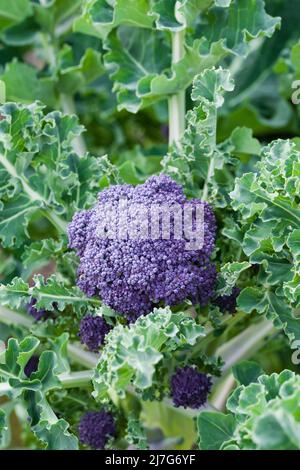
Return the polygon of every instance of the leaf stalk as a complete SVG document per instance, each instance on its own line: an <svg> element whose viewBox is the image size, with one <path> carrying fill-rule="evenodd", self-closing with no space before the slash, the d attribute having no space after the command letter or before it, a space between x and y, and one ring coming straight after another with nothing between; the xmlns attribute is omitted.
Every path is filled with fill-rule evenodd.
<svg viewBox="0 0 300 470"><path fill-rule="evenodd" d="M185 127L185 90L171 96L168 101L169 113L169 145L176 144L178 147L180 144L180 139L184 131ZM172 63L173 65L180 61L184 56L185 52L184 45L185 30L180 31L172 32Z"/></svg>

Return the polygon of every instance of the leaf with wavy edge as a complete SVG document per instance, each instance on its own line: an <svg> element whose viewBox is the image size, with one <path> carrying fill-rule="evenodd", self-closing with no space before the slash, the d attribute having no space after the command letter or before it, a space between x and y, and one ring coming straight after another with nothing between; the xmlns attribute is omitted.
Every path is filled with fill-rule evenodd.
<svg viewBox="0 0 300 470"><path fill-rule="evenodd" d="M295 317L293 309L288 305L284 298L281 297L276 293L261 287L253 288L255 287L247 287L240 294L237 301L238 307L244 312L249 313L256 311L261 314L265 314L269 319L273 320L275 327L283 330L288 337L291 343L295 340L300 340L300 318Z"/></svg>
<svg viewBox="0 0 300 470"><path fill-rule="evenodd" d="M196 176L199 180L199 187L204 184L206 194L213 179L215 168L221 169L225 163L223 152L219 150L217 143L217 110L223 104L225 92L233 91L234 85L229 72L220 67L217 69L208 69L195 77L193 85L192 95L192 99L196 101L196 106L186 114L186 128L180 141L180 146L173 149L166 156L163 161L164 172L168 173L173 178L177 180L187 188L190 186L193 187L193 181ZM204 194L204 189L201 197L207 197ZM218 187L215 192L218 193Z"/></svg>
<svg viewBox="0 0 300 470"><path fill-rule="evenodd" d="M283 289L285 295L289 298L296 304L300 304L300 228L292 232L289 236L287 241L287 245L289 248L293 257L294 263L293 274L293 278L288 282L284 282Z"/></svg>
<svg viewBox="0 0 300 470"><path fill-rule="evenodd" d="M108 52L104 57L105 65L111 73L118 96L119 108L135 112L142 108L187 88L192 82L195 75L215 65L228 54L246 54L249 50L248 42L258 37L270 37L279 25L279 19L271 17L265 13L263 0L256 0L251 3L252 15L245 13L245 0L221 1L196 0L168 3L160 1L147 6L145 2L135 2L135 14L128 18L132 2L127 2L123 10L123 0L116 1L114 9L103 0L87 4L83 17L76 22L75 29L88 34L92 34L105 39L105 46ZM159 57L169 59L158 63L153 51L160 50L161 37L158 31L153 29L153 19L158 30L164 30L179 31L194 18L202 12L204 22L197 33L188 32L184 47L185 55L181 60L172 66L167 54L160 51ZM218 19L218 29L213 29L213 25L209 25L215 14ZM101 18L108 18L106 23L93 22L92 18L97 18L97 14ZM121 40L118 36L124 28L126 33ZM146 66L151 62L156 65L155 69ZM233 19L238 17L242 19L237 24ZM137 7L144 21L136 13ZM147 54L139 53L147 48ZM152 47L148 46L151 37ZM146 24L145 17L151 22ZM207 33L213 30L211 37ZM134 74L135 80L131 79Z"/></svg>
<svg viewBox="0 0 300 470"><path fill-rule="evenodd" d="M4 285L0 285L0 300L2 305L17 309L24 308L31 298L36 299L36 309L44 309L52 312L55 308L61 311L67 306L72 306L74 312L79 314L93 304L97 306L101 303L99 299L87 298L83 292L78 288L73 286L71 287L67 286L54 275L50 276L46 281L42 275L37 275L33 277L34 285L31 287L20 278L15 278L11 284Z"/></svg>
<svg viewBox="0 0 300 470"><path fill-rule="evenodd" d="M261 37L271 37L275 31L280 25L280 17L273 18L266 13L263 0L257 0L249 2L248 0L233 0L229 8L214 8L210 9L208 16L205 22L199 26L208 44L215 42L221 38L225 41L225 48L233 54L245 56L249 51L249 42L254 39Z"/></svg>
<svg viewBox="0 0 300 470"><path fill-rule="evenodd" d="M33 432L36 434L37 438L43 441L48 449L76 449L78 446L77 438L68 432L69 424L63 419L58 419L46 399L47 392L62 387L57 375L61 370L61 361L59 357L61 351L57 347L57 354L53 351L43 351L39 358L38 368L36 372L32 372L29 378L24 371L25 367L29 360L37 350L41 341L32 336L28 336L19 342L13 338L9 339L5 354L4 363L0 363L0 379L7 382L11 388L8 394L11 398L16 398L21 397L27 406L27 410L30 418ZM1 435L1 422L2 416L0 412L0 437Z"/></svg>
<svg viewBox="0 0 300 470"><path fill-rule="evenodd" d="M174 351L184 345L194 345L197 339L206 335L203 327L196 324L194 320L181 313L172 313L169 307L165 309L156 309L147 316L139 318L130 328L119 324L107 335L105 345L99 362L96 368L93 380L95 392L94 397L102 401L108 401L110 394L116 394L122 397L125 393L127 385L131 384L138 389L143 390L151 387L156 368L168 352Z"/></svg>
<svg viewBox="0 0 300 470"><path fill-rule="evenodd" d="M288 370L284 370L280 374L260 375L255 383L240 386L235 389L227 401L226 409L230 412L226 414L216 412L200 412L198 419L198 430L201 449L232 450L278 450L283 449L300 450L300 428L298 420L298 416L300 393L300 376ZM250 367L249 371L250 377L252 373ZM211 428L207 433L207 426Z"/></svg>
<svg viewBox="0 0 300 470"><path fill-rule="evenodd" d="M151 29L155 26L156 28L161 30L178 31L193 23L199 14L212 6L225 7L229 7L232 0L136 0L116 0L112 6L108 0L88 0L84 5L81 17L77 18L74 23L74 31L92 35L105 40L112 30L121 25L129 25L134 27L147 28Z"/></svg>
<svg viewBox="0 0 300 470"><path fill-rule="evenodd" d="M212 6L229 7L231 0L171 0L167 1L163 0L150 0L151 8L149 13L155 20L155 25L158 30L166 30L174 32L181 31L187 27L193 25L201 13L202 13Z"/></svg>
<svg viewBox="0 0 300 470"><path fill-rule="evenodd" d="M86 34L90 34L100 38L105 39L113 29L122 24L128 24L135 27L147 28L151 28L154 20L148 15L149 9L149 2L146 0L116 0L114 6L105 0L90 0L85 3L82 16L74 21L74 31Z"/></svg>
<svg viewBox="0 0 300 470"><path fill-rule="evenodd" d="M101 176L110 174L109 162L106 157L95 158L87 154L82 156L77 155L73 149L72 142L84 129L79 125L77 116L71 115L64 115L57 111L46 114L41 103L34 103L27 105L12 103L7 103L0 107L1 120L0 125L0 239L5 247L15 246L20 247L28 238L27 228L34 215L47 217L60 233L65 233L67 222L72 216L75 210L92 205L99 190L99 180Z"/></svg>
<svg viewBox="0 0 300 470"><path fill-rule="evenodd" d="M273 320L275 326L283 329L291 342L300 338L300 319L295 314L295 310L300 304L299 273L300 219L300 208L298 198L298 188L300 173L300 153L292 142L288 141L278 140L263 149L261 157L257 165L257 173L248 173L237 179L234 191L230 194L233 209L239 212L242 219L241 230L243 234L242 248L252 264L261 266L257 280L257 287L250 287L243 290L238 299L238 304L241 309L249 313L254 310L266 315Z"/></svg>
<svg viewBox="0 0 300 470"><path fill-rule="evenodd" d="M2 31L12 26L21 22L26 18L31 15L33 10L32 7L32 3L28 0L15 0L11 2L7 2L7 0L0 0L0 30Z"/></svg>

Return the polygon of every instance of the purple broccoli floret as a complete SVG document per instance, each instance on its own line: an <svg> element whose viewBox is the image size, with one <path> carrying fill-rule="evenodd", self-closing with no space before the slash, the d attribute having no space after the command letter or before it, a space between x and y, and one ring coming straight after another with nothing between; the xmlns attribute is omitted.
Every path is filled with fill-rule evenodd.
<svg viewBox="0 0 300 470"><path fill-rule="evenodd" d="M211 378L204 374L199 372L194 368L190 366L186 366L179 369L173 375L171 379L171 394L175 407L183 406L185 408L189 407L195 409L200 408L206 401L212 385Z"/></svg>
<svg viewBox="0 0 300 470"><path fill-rule="evenodd" d="M99 316L95 316L87 315L81 320L80 325L79 335L81 342L87 346L90 351L97 352L104 341L105 335L110 331L111 327L106 323L105 319Z"/></svg>
<svg viewBox="0 0 300 470"><path fill-rule="evenodd" d="M79 428L79 438L81 443L89 446L94 449L104 449L110 437L114 437L116 433L115 421L111 413L102 410L98 412L88 412L83 415L80 421Z"/></svg>
<svg viewBox="0 0 300 470"><path fill-rule="evenodd" d="M240 289L238 287L234 287L232 290L231 294L218 297L213 301L213 304L219 307L220 311L223 313L228 313L232 314L236 313L236 302L237 298L240 293Z"/></svg>
<svg viewBox="0 0 300 470"><path fill-rule="evenodd" d="M210 259L215 243L216 224L214 215L210 206L206 203L196 199L187 201L181 186L165 175L151 177L143 184L137 186L125 185L112 186L99 194L97 203L92 209L76 213L68 227L69 247L75 249L80 259L77 284L88 296L100 295L104 303L130 319L149 313L157 304L173 306L187 299L204 307L213 295L216 278L216 270ZM113 237L109 231L113 223L119 224L118 229L123 229L122 218L119 211L120 205L125 199L129 210L134 209L136 204L142 204L148 211L141 216L145 223L152 221L150 214L153 207L171 206L175 204L181 208L186 204L203 209L204 217L204 243L201 249L186 249L186 239L173 236L175 215L171 216L171 235L168 240L161 237L138 236L134 239L128 235ZM98 232L99 224L103 226L103 232L108 235L100 237ZM112 212L107 212L108 205L112 208ZM110 221L107 229L106 221ZM162 227L160 219L159 228Z"/></svg>
<svg viewBox="0 0 300 470"><path fill-rule="evenodd" d="M29 378L33 372L35 372L38 370L39 358L37 355L33 355L28 361L25 367L24 366L24 371L25 375Z"/></svg>

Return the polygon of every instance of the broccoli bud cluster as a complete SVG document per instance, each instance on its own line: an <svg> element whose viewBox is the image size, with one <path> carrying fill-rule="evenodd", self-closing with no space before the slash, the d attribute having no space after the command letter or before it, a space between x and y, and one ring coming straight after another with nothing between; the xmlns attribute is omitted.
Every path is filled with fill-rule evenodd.
<svg viewBox="0 0 300 470"><path fill-rule="evenodd" d="M111 328L101 316L95 316L87 315L81 320L80 325L79 335L81 342L87 346L90 351L97 352L104 341L105 335L109 332Z"/></svg>
<svg viewBox="0 0 300 470"><path fill-rule="evenodd" d="M223 313L228 313L232 314L236 313L236 309L237 305L236 302L238 297L240 293L240 290L236 285L232 290L231 294L217 297L213 302L220 310Z"/></svg>
<svg viewBox="0 0 300 470"><path fill-rule="evenodd" d="M212 385L211 378L205 374L198 372L194 367L186 366L179 369L173 375L171 379L171 394L175 407L183 406L185 408L189 407L195 409L200 408L206 401Z"/></svg>
<svg viewBox="0 0 300 470"><path fill-rule="evenodd" d="M181 186L165 175L151 177L143 184L137 186L125 185L116 185L104 190L99 194L97 203L92 209L76 213L68 227L69 247L75 249L80 259L77 284L89 296L99 295L104 303L129 318L136 318L151 311L158 304L172 306L188 299L203 306L207 304L213 293L216 277L216 269L209 259L214 248L216 227L214 215L210 206L206 203L196 199L187 201ZM203 211L204 224L203 229L204 242L201 249L186 249L186 239L176 238L172 232L169 239L145 237L137 237L133 239L129 236L123 238L99 237L98 227L103 221L108 203L118 215L119 202L126 199L129 207L140 203L150 212L152 206L175 205L183 207L187 202L194 207L200 206ZM148 222L149 213L144 215L144 221Z"/></svg>
<svg viewBox="0 0 300 470"><path fill-rule="evenodd" d="M80 421L78 430L80 442L94 449L104 449L106 444L110 438L115 436L116 432L116 428L114 419L111 413L102 410L98 412L88 412L83 415Z"/></svg>

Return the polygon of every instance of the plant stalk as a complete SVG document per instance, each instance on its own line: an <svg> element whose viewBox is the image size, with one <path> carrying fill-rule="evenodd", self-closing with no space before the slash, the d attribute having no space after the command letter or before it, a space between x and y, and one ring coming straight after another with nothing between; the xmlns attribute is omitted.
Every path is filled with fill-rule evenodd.
<svg viewBox="0 0 300 470"><path fill-rule="evenodd" d="M221 356L225 363L223 369L223 373L228 371L233 366L240 361L248 357L259 350L265 337L274 333L277 331L272 322L269 320L264 319L258 323L249 327L241 333L229 341L218 348L215 355Z"/></svg>
<svg viewBox="0 0 300 470"><path fill-rule="evenodd" d="M69 343L67 347L69 357L75 362L76 362L87 368L95 368L99 360L99 355L98 355L94 353L83 350L80 346L72 343Z"/></svg>
<svg viewBox="0 0 300 470"><path fill-rule="evenodd" d="M46 59L49 65L56 74L57 62L57 54L54 38L52 38L52 43L49 34L42 34L41 37ZM73 98L72 96L61 93L59 98L61 110L66 114L76 114L76 109ZM84 155L87 151L86 145L84 140L82 136L76 136L73 140L72 145L75 152L80 156Z"/></svg>
<svg viewBox="0 0 300 470"><path fill-rule="evenodd" d="M63 388L68 389L66 388L80 387L87 386L91 384L92 374L93 376L93 370L88 370L84 371L74 372L68 373L64 373L58 376L59 379L62 384Z"/></svg>
<svg viewBox="0 0 300 470"><path fill-rule="evenodd" d="M2 396L6 395L10 392L12 391L12 387L10 386L8 382L2 382L4 383L0 383L0 396Z"/></svg>
<svg viewBox="0 0 300 470"><path fill-rule="evenodd" d="M18 325L23 326L29 328L33 324L33 320L31 318L21 314L22 313L15 312L2 306L0 306L0 322L1 322L7 325Z"/></svg>
<svg viewBox="0 0 300 470"><path fill-rule="evenodd" d="M180 144L180 139L184 131L185 127L185 90L171 96L168 101L169 113L169 145L176 144L178 147ZM185 53L184 44L185 31L183 29L182 31L174 32L172 34L172 65L176 64L183 58Z"/></svg>
<svg viewBox="0 0 300 470"><path fill-rule="evenodd" d="M99 360L99 356L97 354L93 353L83 350L80 346L73 343L68 343L67 348L69 357L76 362L87 368L94 368L97 364ZM34 324L34 320L27 316L17 312L11 310L4 307L0 306L0 322L9 325L13 325L15 324L29 328Z"/></svg>
<svg viewBox="0 0 300 470"><path fill-rule="evenodd" d="M224 375L221 378L214 381L214 389L210 399L211 404L221 411L225 408L227 399L232 389L234 388L235 380L230 370L233 366L242 360L247 358L252 355L260 349L266 336L268 336L277 331L272 322L264 319L258 323L249 327L241 333L217 349L216 354L221 356L225 363L222 370Z"/></svg>
<svg viewBox="0 0 300 470"><path fill-rule="evenodd" d="M93 373L93 370L88 370L84 371L75 372L59 374L58 378L61 383L63 388L66 389L76 387L81 387L90 386ZM0 396L6 395L14 390L13 389L8 382L0 383Z"/></svg>
<svg viewBox="0 0 300 470"><path fill-rule="evenodd" d="M210 403L217 409L220 410L224 410L226 403L228 397L235 385L235 379L232 373L228 373L224 378L222 382L217 384L213 393L210 399Z"/></svg>

